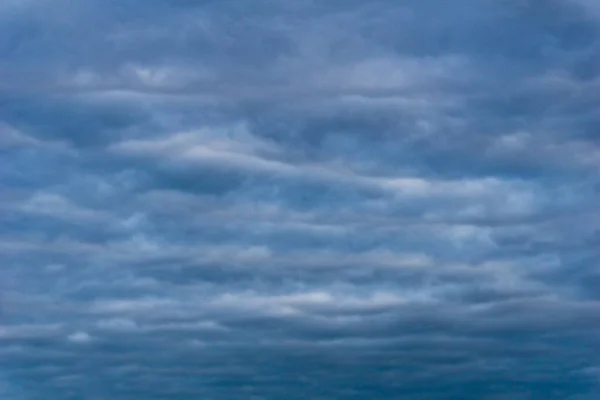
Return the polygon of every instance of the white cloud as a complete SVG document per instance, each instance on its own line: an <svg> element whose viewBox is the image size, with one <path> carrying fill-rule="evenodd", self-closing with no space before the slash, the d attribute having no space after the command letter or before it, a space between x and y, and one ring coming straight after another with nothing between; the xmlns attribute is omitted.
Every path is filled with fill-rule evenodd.
<svg viewBox="0 0 600 400"><path fill-rule="evenodd" d="M473 197L487 196L528 195L523 186L516 183L495 178L486 178L451 180L435 180L412 176L370 176L357 173L350 164L305 162L295 163L267 157L265 153L281 156L284 150L260 140L244 129L234 128L235 136L228 135L228 130L213 131L206 129L193 133L169 135L155 139L133 140L125 141L112 146L110 150L119 154L154 159L162 162L187 165L193 168L208 167L226 170L231 169L242 172L264 174L291 179L300 179L331 184L342 184L366 189L381 190L400 196L450 196ZM224 135L226 139L214 139L220 135Z"/></svg>
<svg viewBox="0 0 600 400"><path fill-rule="evenodd" d="M97 322L97 326L102 329L120 331L134 331L138 329L138 325L135 320L124 318L112 318L110 319L103 319ZM111 309L115 309L114 305Z"/></svg>
<svg viewBox="0 0 600 400"><path fill-rule="evenodd" d="M326 90L330 88L344 95L353 94L376 94L379 90L384 94L395 91L409 91L418 88L432 88L447 82L455 82L469 75L474 79L472 67L467 60L456 56L446 56L438 58L412 58L384 57L364 60L342 65L328 65L324 71L315 70L313 83L316 90Z"/></svg>
<svg viewBox="0 0 600 400"><path fill-rule="evenodd" d="M40 142L34 138L29 136L6 124L0 122L0 148L7 148L21 146L35 146L40 144Z"/></svg>
<svg viewBox="0 0 600 400"><path fill-rule="evenodd" d="M302 315L309 316L314 312L318 313L326 310L339 312L344 311L360 312L369 311L375 311L379 309L388 309L402 305L432 302L432 299L428 293L419 291L399 293L375 292L361 296L335 291L328 291L322 290L267 296L251 292L233 293L228 293L220 296L210 302L211 306L234 312L251 312L285 317Z"/></svg>
<svg viewBox="0 0 600 400"><path fill-rule="evenodd" d="M79 343L81 344L91 342L92 338L88 333L80 331L72 333L68 336L68 340L75 343Z"/></svg>
<svg viewBox="0 0 600 400"><path fill-rule="evenodd" d="M139 299L117 300L103 300L95 302L91 307L90 311L94 313L111 314L123 314L130 313L134 314L139 313L149 313L167 308L171 308L178 303L171 299L151 298L141 298Z"/></svg>
<svg viewBox="0 0 600 400"><path fill-rule="evenodd" d="M32 214L41 214L51 216L58 219L62 219L74 221L87 222L93 222L106 221L110 219L110 215L105 211L100 211L87 208L78 205L61 195L56 193L48 192L37 192L19 206L20 211Z"/></svg>

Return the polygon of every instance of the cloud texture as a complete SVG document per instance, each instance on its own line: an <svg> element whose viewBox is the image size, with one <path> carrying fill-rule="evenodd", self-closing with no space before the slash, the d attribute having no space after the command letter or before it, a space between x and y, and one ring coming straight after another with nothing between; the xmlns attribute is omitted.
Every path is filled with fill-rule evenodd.
<svg viewBox="0 0 600 400"><path fill-rule="evenodd" d="M331 1L44 0L3 1L0 5L0 390L1 399L128 400L175 399L393 399L592 400L600 397L600 7L587 0Z"/></svg>

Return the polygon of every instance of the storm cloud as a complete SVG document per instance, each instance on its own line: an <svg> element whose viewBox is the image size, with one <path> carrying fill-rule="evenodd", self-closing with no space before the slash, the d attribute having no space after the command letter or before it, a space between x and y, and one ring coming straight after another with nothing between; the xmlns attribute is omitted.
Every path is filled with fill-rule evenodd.
<svg viewBox="0 0 600 400"><path fill-rule="evenodd" d="M591 400L600 397L600 77L600 9L593 0L338 1L34 0L4 0L0 6L0 393L2 399L126 400L175 399L322 399Z"/></svg>

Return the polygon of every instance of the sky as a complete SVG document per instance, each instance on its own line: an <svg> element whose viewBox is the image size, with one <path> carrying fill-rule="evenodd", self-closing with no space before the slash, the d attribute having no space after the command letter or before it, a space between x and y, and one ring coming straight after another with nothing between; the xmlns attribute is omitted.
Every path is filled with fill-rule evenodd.
<svg viewBox="0 0 600 400"><path fill-rule="evenodd" d="M596 0L296 0L4 0L0 2L0 400L260 400L331 399L482 400L595 400L600 398L600 5Z"/></svg>

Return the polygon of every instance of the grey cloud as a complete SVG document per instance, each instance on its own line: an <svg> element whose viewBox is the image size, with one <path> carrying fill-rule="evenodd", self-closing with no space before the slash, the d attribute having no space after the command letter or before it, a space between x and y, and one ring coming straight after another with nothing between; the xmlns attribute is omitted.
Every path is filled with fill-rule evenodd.
<svg viewBox="0 0 600 400"><path fill-rule="evenodd" d="M400 4L390 1L232 1L28 1L0 4L0 165L0 396L18 400L47 396L64 399L385 399L597 399L599 391L598 204L600 150L598 138L597 14L590 1L464 1L459 4L430 0Z"/></svg>

